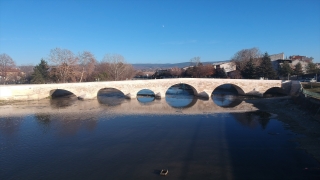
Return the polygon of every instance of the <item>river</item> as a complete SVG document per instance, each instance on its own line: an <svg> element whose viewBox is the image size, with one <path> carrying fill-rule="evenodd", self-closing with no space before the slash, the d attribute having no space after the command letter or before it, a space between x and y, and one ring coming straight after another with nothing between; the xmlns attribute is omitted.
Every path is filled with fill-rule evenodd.
<svg viewBox="0 0 320 180"><path fill-rule="evenodd" d="M168 93L165 99L154 99L153 94L144 93L136 99L128 100L117 94L99 96L98 100L79 101L73 97L41 100L42 101L18 102L0 105L0 179L163 179L159 174L162 169L169 169L166 179L316 179L320 177L319 163L303 150L297 148L297 143L291 140L301 135L292 132L280 121L276 115L258 109L245 101L247 97L242 97L231 94L217 93L208 99L197 99L184 91L176 90Z"/></svg>

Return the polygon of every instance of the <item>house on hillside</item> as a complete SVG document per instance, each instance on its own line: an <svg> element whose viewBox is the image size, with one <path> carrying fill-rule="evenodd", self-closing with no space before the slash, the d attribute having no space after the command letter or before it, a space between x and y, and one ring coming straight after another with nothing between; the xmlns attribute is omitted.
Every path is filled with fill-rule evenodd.
<svg viewBox="0 0 320 180"><path fill-rule="evenodd" d="M286 59L284 57L284 53L283 52L278 54L269 55L271 61L273 61L281 59Z"/></svg>
<svg viewBox="0 0 320 180"><path fill-rule="evenodd" d="M223 68L225 71L228 77L232 78L233 79L238 79L242 78L241 73L240 71L236 69L236 66L234 62L228 61L220 61L222 62L218 62L211 64L213 65L215 69Z"/></svg>
<svg viewBox="0 0 320 180"><path fill-rule="evenodd" d="M228 73L232 71L235 71L236 70L236 66L233 62L227 61L220 61L222 62L218 62L211 64L213 65L215 69L220 69L218 68L224 69L225 72Z"/></svg>
<svg viewBox="0 0 320 180"><path fill-rule="evenodd" d="M236 70L236 66L233 62L229 61L224 61L220 62L217 62L212 64L216 70L218 68L222 68L224 69L226 73L228 73L232 71L235 71Z"/></svg>
<svg viewBox="0 0 320 180"><path fill-rule="evenodd" d="M299 63L302 65L302 69L305 74L306 72L306 68L309 63L313 61L313 58L311 57L296 55L292 55L294 56L289 56L289 59L293 60L292 61L292 66L294 66Z"/></svg>
<svg viewBox="0 0 320 180"><path fill-rule="evenodd" d="M289 59L294 60L298 60L302 61L311 62L313 61L313 58L311 57L296 55L292 55L294 56L289 56Z"/></svg>
<svg viewBox="0 0 320 180"><path fill-rule="evenodd" d="M280 53L278 54L270 55L270 57L273 67L276 71L280 68L283 63L288 62L293 70L298 63L300 63L302 67L302 70L305 74L306 72L306 68L310 62L311 63L314 60L312 59L314 58L305 56L297 55L289 56L289 58L284 58L284 53Z"/></svg>
<svg viewBox="0 0 320 180"><path fill-rule="evenodd" d="M9 68L11 69L7 69L4 73L4 71L0 72L0 83L6 83L13 84L18 83L19 80L23 77L25 73L21 72L20 69L16 68Z"/></svg>
<svg viewBox="0 0 320 180"><path fill-rule="evenodd" d="M282 64L286 62L289 62L287 63L292 64L292 60L288 59L287 60L284 56L284 53L282 52L283 53L275 54L269 56L273 67L274 69L274 70L278 71Z"/></svg>

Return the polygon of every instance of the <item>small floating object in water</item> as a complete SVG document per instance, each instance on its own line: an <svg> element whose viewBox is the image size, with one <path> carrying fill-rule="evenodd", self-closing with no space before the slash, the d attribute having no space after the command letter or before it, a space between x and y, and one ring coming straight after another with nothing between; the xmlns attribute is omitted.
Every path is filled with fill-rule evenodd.
<svg viewBox="0 0 320 180"><path fill-rule="evenodd" d="M160 173L160 175L163 175L164 176L168 174L168 169L162 169Z"/></svg>

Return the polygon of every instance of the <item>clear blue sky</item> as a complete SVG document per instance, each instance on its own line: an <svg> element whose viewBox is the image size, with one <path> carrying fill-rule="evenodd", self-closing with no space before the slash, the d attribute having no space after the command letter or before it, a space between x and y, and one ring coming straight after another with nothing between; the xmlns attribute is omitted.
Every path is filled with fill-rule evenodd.
<svg viewBox="0 0 320 180"><path fill-rule="evenodd" d="M51 49L58 47L70 50L76 54L85 50L91 51L100 61L106 53L115 53L123 55L128 63L170 63L185 62L196 56L200 56L202 61L218 61L230 59L237 51L247 48L257 47L263 52L274 54L284 52L286 56L295 55L303 55L315 57L314 62L320 62L320 0L194 0L190 1L186 0L113 0L107 1L99 0L0 0L0 54L5 53L11 56L18 65L31 64L35 65L39 63L41 58L47 58Z"/></svg>

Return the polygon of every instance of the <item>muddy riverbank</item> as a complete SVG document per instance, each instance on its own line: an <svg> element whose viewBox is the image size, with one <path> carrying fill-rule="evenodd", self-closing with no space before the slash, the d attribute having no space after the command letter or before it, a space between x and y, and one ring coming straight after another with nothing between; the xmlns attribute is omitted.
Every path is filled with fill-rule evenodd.
<svg viewBox="0 0 320 180"><path fill-rule="evenodd" d="M295 133L301 135L294 139L293 140L299 143L299 148L306 150L310 154L316 159L320 162L320 121L319 116L315 116L315 112L310 109L304 105L299 97L278 97L280 98L260 99L248 100L245 102L251 103L260 110L269 112L277 115L279 120L285 123L287 128L291 130Z"/></svg>

